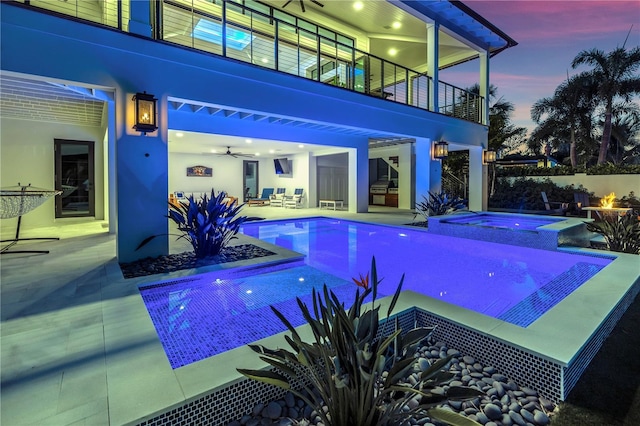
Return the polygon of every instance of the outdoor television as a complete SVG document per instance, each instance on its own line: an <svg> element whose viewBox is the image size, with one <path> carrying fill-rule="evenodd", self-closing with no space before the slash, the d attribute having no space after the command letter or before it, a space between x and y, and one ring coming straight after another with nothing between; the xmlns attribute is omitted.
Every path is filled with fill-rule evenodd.
<svg viewBox="0 0 640 426"><path fill-rule="evenodd" d="M281 158L279 159L274 159L275 173L278 175L283 175L290 174L291 172L289 161L287 158Z"/></svg>

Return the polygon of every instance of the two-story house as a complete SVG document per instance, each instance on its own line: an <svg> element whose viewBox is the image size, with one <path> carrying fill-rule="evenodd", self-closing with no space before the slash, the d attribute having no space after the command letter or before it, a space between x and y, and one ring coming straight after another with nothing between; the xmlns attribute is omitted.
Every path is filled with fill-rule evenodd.
<svg viewBox="0 0 640 426"><path fill-rule="evenodd" d="M1 179L3 187L29 183L37 187L64 191L28 216L32 225L53 226L69 217L86 216L109 220L110 230L116 233L118 260L125 261L168 252L168 237L158 239L139 252L133 249L147 236L167 232L167 195L177 190L206 192L213 188L241 197L246 191L249 170L257 193L264 187L304 188L306 206L317 206L320 198L341 198L352 212L366 212L371 201L369 187L372 180L386 179L396 188L398 208L410 209L423 194L441 189L441 160L433 155L436 144L447 145L448 150L469 150L469 208L476 211L486 207L486 166L481 159L487 147L488 89L491 57L517 43L460 1L350 1L160 0L156 1L76 0L53 1L25 0L1 2ZM440 79L438 71L472 60L476 62L480 94L472 93ZM286 158L292 168L286 178L274 172L274 159ZM196 165L211 168L211 175L186 178L185 169Z"/></svg>

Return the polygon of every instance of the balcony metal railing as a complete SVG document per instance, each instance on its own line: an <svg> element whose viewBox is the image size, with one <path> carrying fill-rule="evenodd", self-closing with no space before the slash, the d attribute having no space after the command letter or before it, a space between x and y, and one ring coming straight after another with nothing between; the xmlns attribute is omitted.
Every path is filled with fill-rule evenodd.
<svg viewBox="0 0 640 426"><path fill-rule="evenodd" d="M111 0L92 1L82 0L66 0L62 1L40 0L13 0L17 3L22 3L27 5L70 16L95 23L119 29L128 33L129 11L129 1Z"/></svg>
<svg viewBox="0 0 640 426"><path fill-rule="evenodd" d="M353 41L332 31L261 4L263 10L259 11L246 6L237 1L209 0L162 0L153 4L153 33L155 38L188 47L343 88L349 90L431 111L429 95L433 83L431 77L352 47ZM64 2L40 0L19 0L19 2L127 31L129 16L129 1L107 0L92 2L81 0L68 0ZM444 82L438 81L438 113L482 123L483 97Z"/></svg>

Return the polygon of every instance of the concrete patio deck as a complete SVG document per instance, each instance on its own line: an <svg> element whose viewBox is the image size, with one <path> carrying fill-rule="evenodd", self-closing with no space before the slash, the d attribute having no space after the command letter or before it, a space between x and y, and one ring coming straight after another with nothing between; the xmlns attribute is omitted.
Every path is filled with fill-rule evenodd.
<svg viewBox="0 0 640 426"><path fill-rule="evenodd" d="M59 241L21 242L14 248L51 250L49 254L7 254L0 257L1 303L0 319L1 349L1 404L0 423L7 426L26 425L119 425L134 422L144 415L164 408L177 399L188 398L212 385L211 377L188 367L175 370L167 368L168 362L137 289L141 283L157 281L197 273L193 270L124 280L115 257L115 236L108 234L106 222L73 219L61 220L59 227L31 229L25 215L21 237L49 235L61 237ZM367 214L353 214L343 211L312 209L287 209L267 207L246 207L244 214L274 219L290 217L321 216L335 217L389 224L406 224L413 220L413 212L375 207ZM208 369L217 381L224 380L224 358L216 358L223 363ZM13 220L2 220L2 236L11 238L16 226ZM171 253L189 251L190 245L171 240ZM278 256L284 257L292 255L283 250ZM164 386L178 381L181 386ZM224 266L235 267L238 263Z"/></svg>

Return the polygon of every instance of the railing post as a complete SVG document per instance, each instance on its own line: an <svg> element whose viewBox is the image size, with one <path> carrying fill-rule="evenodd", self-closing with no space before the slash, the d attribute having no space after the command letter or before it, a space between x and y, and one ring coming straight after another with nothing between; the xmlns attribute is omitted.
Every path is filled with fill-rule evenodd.
<svg viewBox="0 0 640 426"><path fill-rule="evenodd" d="M130 1L130 9L129 32L147 37L152 37L151 12L151 1Z"/></svg>

